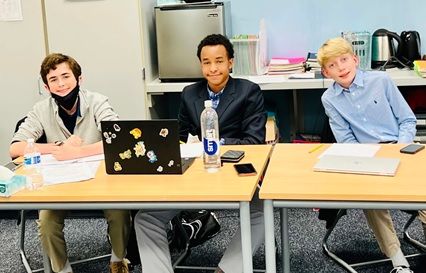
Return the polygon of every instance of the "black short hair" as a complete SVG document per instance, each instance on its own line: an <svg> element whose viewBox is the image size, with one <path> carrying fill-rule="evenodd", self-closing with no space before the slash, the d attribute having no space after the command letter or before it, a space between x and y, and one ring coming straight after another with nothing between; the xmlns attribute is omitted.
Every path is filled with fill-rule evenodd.
<svg viewBox="0 0 426 273"><path fill-rule="evenodd" d="M229 39L223 35L219 34L212 34L207 36L199 43L197 51L197 56L201 62L201 56L200 58L202 48L205 46L209 46L222 45L224 46L227 52L228 58L230 59L234 58L234 51L233 46Z"/></svg>

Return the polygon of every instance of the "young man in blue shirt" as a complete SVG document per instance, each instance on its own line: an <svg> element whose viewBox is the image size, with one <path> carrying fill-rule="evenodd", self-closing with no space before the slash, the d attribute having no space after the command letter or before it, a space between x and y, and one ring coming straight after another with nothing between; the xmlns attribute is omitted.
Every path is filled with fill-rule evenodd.
<svg viewBox="0 0 426 273"><path fill-rule="evenodd" d="M318 60L326 77L336 81L324 93L321 99L333 133L338 143L387 143L391 142L406 143L412 143L416 132L416 118L412 111L394 83L386 73L377 71L363 71L358 69L359 59L353 52L351 45L344 38L334 38L325 42L318 51ZM394 267L390 273L412 273L408 263L401 250L399 241L388 210L364 210L369 226L373 231L382 252L391 259ZM426 212L419 211L419 217L425 229L426 217Z"/></svg>

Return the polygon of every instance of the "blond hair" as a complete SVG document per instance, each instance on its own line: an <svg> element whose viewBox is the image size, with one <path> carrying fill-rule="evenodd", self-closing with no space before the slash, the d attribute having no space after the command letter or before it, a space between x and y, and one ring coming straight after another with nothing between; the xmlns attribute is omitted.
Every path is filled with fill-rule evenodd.
<svg viewBox="0 0 426 273"><path fill-rule="evenodd" d="M353 55L354 53L351 45L348 41L343 38L339 37L335 38L333 38L328 40L322 45L318 51L317 58L318 61L322 68L323 67L324 67L327 62L332 58L340 56L349 53Z"/></svg>

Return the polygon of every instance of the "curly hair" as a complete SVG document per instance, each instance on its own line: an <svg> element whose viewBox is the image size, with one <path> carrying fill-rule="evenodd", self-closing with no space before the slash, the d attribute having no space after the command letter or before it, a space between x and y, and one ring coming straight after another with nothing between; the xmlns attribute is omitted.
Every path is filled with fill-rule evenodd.
<svg viewBox="0 0 426 273"><path fill-rule="evenodd" d="M69 56L59 53L52 53L48 55L47 55L43 61L41 65L40 74L44 83L47 85L48 84L47 79L47 75L50 71L51 70L55 70L58 64L64 63L64 62L68 64L74 75L77 80L81 75L82 74L81 67L75 59Z"/></svg>
<svg viewBox="0 0 426 273"><path fill-rule="evenodd" d="M224 46L227 52L228 58L230 59L234 58L234 51L233 46L229 39L226 37L220 34L212 34L207 36L199 43L197 51L197 56L201 61L201 56L200 58L202 48L205 46L209 46L222 45Z"/></svg>

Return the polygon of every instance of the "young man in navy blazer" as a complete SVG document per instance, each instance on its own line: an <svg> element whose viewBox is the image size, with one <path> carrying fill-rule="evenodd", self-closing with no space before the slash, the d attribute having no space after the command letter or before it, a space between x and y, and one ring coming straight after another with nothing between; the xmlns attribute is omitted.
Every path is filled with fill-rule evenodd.
<svg viewBox="0 0 426 273"><path fill-rule="evenodd" d="M264 143L265 137L265 133L266 113L264 109L263 95L258 85L247 80L233 78L228 74L232 68L234 53L232 45L226 37L218 34L212 34L201 41L197 51L197 55L201 63L202 72L205 79L201 81L184 88L181 97L181 103L179 115L180 131L181 140L186 142L188 134L197 136L201 139L200 115L204 108L204 101L210 99L213 101L213 106L217 112L219 119L219 127L221 140L222 144L255 144Z"/></svg>
<svg viewBox="0 0 426 273"><path fill-rule="evenodd" d="M219 132L221 144L263 144L265 140L265 127L267 116L264 106L263 95L258 85L247 80L232 78L229 74L233 64L234 51L232 45L228 39L222 35L212 34L203 39L198 46L197 55L200 60L203 74L205 79L189 86L185 87L182 93L179 115L180 131L180 137L182 141L187 141L188 135L198 136L201 140L200 115L204 108L204 101L211 99L218 114L219 122ZM180 211L174 210L166 211L139 211L135 218L135 226L142 267L144 272L152 272L173 273L166 231L166 224ZM238 273L243 272L240 230L237 230L222 258L215 272ZM256 194L251 204L252 253L254 253L264 240L263 208Z"/></svg>

